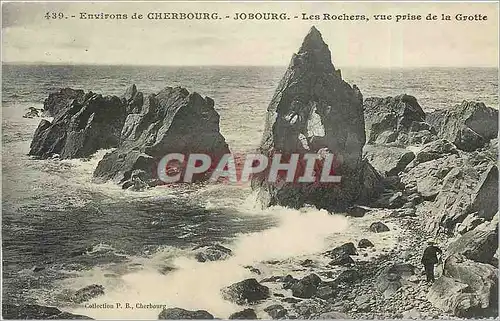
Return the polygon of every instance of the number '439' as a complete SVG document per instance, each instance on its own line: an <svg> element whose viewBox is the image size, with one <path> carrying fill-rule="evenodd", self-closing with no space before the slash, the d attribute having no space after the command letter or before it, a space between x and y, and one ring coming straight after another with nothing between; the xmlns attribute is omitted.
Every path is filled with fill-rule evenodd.
<svg viewBox="0 0 500 321"><path fill-rule="evenodd" d="M62 19L64 18L64 14L61 12L48 12L45 14L45 18L48 19Z"/></svg>

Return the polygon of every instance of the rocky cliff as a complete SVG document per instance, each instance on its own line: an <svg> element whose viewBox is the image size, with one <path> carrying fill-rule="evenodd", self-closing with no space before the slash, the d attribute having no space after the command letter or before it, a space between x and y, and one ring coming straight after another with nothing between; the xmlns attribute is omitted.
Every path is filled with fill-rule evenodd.
<svg viewBox="0 0 500 321"><path fill-rule="evenodd" d="M83 92L70 89L63 89L58 93L50 95L45 104L46 112L55 116L53 121L42 120L35 132L30 147L29 155L45 158L51 157L57 154L63 159L88 157L100 149L116 147L119 143L121 130L126 116L126 107L118 96L104 96L90 92L83 94Z"/></svg>
<svg viewBox="0 0 500 321"><path fill-rule="evenodd" d="M365 142L364 122L362 104L362 95L356 86L352 87L342 79L340 70L336 69L332 63L330 50L323 40L319 31L312 26L297 54L293 55L289 66L280 82L268 108L264 134L258 151L268 157L278 153L285 155L296 153L303 155L307 153L325 153L333 155L338 162L334 174L342 176L340 184L315 185L307 183L300 184L279 182L268 183L265 174L253 177L252 186L257 192L263 207L277 204L294 207L299 207L306 203L329 209L346 207L354 202L358 197L362 183L362 148Z"/></svg>
<svg viewBox="0 0 500 321"><path fill-rule="evenodd" d="M141 180L157 179L157 165L161 158L170 153L180 153L186 156L193 153L203 153L211 156L213 162L217 162L220 157L229 152L229 148L219 130L219 116L214 107L214 101L208 97L204 98L197 93L189 93L186 89L179 87L167 87L158 93L149 95L142 104L139 103L142 98L142 93L138 93L134 88L130 89L126 98L128 102L128 108L132 113L128 115L121 131L121 142L117 149L105 155L95 170L94 176L98 182L109 180L122 183L131 178L133 172L137 170L142 171Z"/></svg>

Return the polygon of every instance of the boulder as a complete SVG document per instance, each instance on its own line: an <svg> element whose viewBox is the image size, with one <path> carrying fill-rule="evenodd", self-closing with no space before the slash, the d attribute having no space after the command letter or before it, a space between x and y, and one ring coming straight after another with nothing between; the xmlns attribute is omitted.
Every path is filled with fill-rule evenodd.
<svg viewBox="0 0 500 321"><path fill-rule="evenodd" d="M84 96L84 100L80 102L73 100L68 107L57 112L52 123L46 120L42 120L35 132L30 147L29 155L35 156L45 159L57 154L63 159L88 157L100 149L112 148L118 146L120 138L120 133L124 123L126 115L126 109L118 97L114 96L104 96L90 93Z"/></svg>
<svg viewBox="0 0 500 321"><path fill-rule="evenodd" d="M101 285L96 284L92 284L92 285L87 286L76 291L72 296L70 300L75 303L82 303L90 300L101 295L104 295L104 287Z"/></svg>
<svg viewBox="0 0 500 321"><path fill-rule="evenodd" d="M77 90L70 88L62 88L58 92L50 93L48 97L44 100L43 116L48 117L57 117L61 113L66 112L70 107L75 100L78 104L82 104L85 99L86 93L82 90Z"/></svg>
<svg viewBox="0 0 500 321"><path fill-rule="evenodd" d="M483 102L463 101L462 103L444 111L440 111L433 114L428 117L428 121L435 127L440 138L446 139L453 143L460 149L466 151L472 151L485 146L491 139L497 138L498 134L498 110L493 108L487 107Z"/></svg>
<svg viewBox="0 0 500 321"><path fill-rule="evenodd" d="M365 248L374 247L374 245L370 240L366 239L361 239L358 243L358 248Z"/></svg>
<svg viewBox="0 0 500 321"><path fill-rule="evenodd" d="M73 319L93 319L83 315L77 315L62 311L57 308L32 304L21 305L15 304L8 304L4 302L2 304L2 319L6 320L27 319L60 319L64 320Z"/></svg>
<svg viewBox="0 0 500 321"><path fill-rule="evenodd" d="M474 229L469 231L461 236L456 240L448 245L447 251L447 255L460 254L471 260L484 263L493 264L495 252L498 250L498 213L493 220L485 222L478 226Z"/></svg>
<svg viewBox="0 0 500 321"><path fill-rule="evenodd" d="M328 263L328 265L339 265L341 266L350 265L355 263L353 259L348 255L344 253L334 257L333 260Z"/></svg>
<svg viewBox="0 0 500 321"><path fill-rule="evenodd" d="M434 129L430 125L425 123L425 113L414 96L403 94L398 96L385 98L373 97L366 98L363 104L365 119L365 128L367 140L367 144L390 144L407 145L417 143L421 144L426 143L436 138Z"/></svg>
<svg viewBox="0 0 500 321"><path fill-rule="evenodd" d="M421 150L417 153L414 160L413 165L415 165L437 159L442 157L447 156L452 154L459 155L459 153L455 145L448 141L444 139L438 139L428 143L424 145Z"/></svg>
<svg viewBox="0 0 500 321"><path fill-rule="evenodd" d="M444 265L444 277L440 277L431 288L428 294L428 300L435 306L445 311L450 312L460 317L473 317L490 316L497 313L498 297L498 272L496 268L488 264L480 263L469 260L459 254L454 254L447 258Z"/></svg>
<svg viewBox="0 0 500 321"><path fill-rule="evenodd" d="M340 275L333 281L333 285L335 286L339 284L352 284L360 280L361 278L361 274L356 270L352 269L348 269L340 273Z"/></svg>
<svg viewBox="0 0 500 321"><path fill-rule="evenodd" d="M371 204L372 207L393 209L402 207L407 201L406 197L402 194L404 193L400 191L395 191L391 189L389 189L385 191L377 198Z"/></svg>
<svg viewBox="0 0 500 321"><path fill-rule="evenodd" d="M101 182L111 180L121 183L129 179L134 170L140 169L146 172L145 178L147 182L158 181L158 164L162 158L168 154L177 153L184 155L185 161L174 164L168 167L168 176L173 171L180 174L180 180L185 172L188 155L196 153L209 155L212 161L211 165L207 171L195 175L192 181L202 181L207 179L224 154L229 154L229 150L224 138L219 131L219 116L214 107L214 101L208 97L204 98L197 93L189 93L186 89L179 87L166 87L158 93L148 96L138 114L129 114L121 132L121 142L117 149L105 155L98 165L94 172L95 182Z"/></svg>
<svg viewBox="0 0 500 321"><path fill-rule="evenodd" d="M287 317L288 313L287 309L285 309L282 305L278 304L275 304L264 308L264 311L273 319L283 319Z"/></svg>
<svg viewBox="0 0 500 321"><path fill-rule="evenodd" d="M344 256L354 255L358 254L355 246L353 242L349 242L341 245L333 249L326 252L324 254L331 258L336 258Z"/></svg>
<svg viewBox="0 0 500 321"><path fill-rule="evenodd" d="M380 222L375 222L370 225L369 229L371 232L380 233L390 231L390 229L384 223Z"/></svg>
<svg viewBox="0 0 500 321"><path fill-rule="evenodd" d="M393 263L388 266L383 268L380 270L376 279L375 286L378 291L383 294L385 298L389 298L402 286L402 282L415 274L415 267L410 264Z"/></svg>
<svg viewBox="0 0 500 321"><path fill-rule="evenodd" d="M476 216L490 221L498 209L498 170L496 165L490 165L484 173L480 174L477 168L464 166L452 169L444 178L439 192L433 204L431 215L433 219L430 223L430 230L437 231L441 229L445 232L449 233L453 232L457 224L462 222L469 214L477 212Z"/></svg>
<svg viewBox="0 0 500 321"><path fill-rule="evenodd" d="M195 257L198 262L216 261L220 260L224 260L228 258L232 255L232 251L224 246L217 244L213 244L211 245L201 245L194 248L193 251L195 251Z"/></svg>
<svg viewBox="0 0 500 321"><path fill-rule="evenodd" d="M291 288L293 296L301 298L310 298L315 295L319 286L322 282L321 278L315 274L311 274L306 276L294 284Z"/></svg>
<svg viewBox="0 0 500 321"><path fill-rule="evenodd" d="M331 61L331 53L317 29L313 26L306 36L298 53L293 55L291 62L280 83L268 108L264 132L259 149L260 154L270 157L276 154L282 154L282 163L293 154L299 154L299 168L296 173L296 179L304 173L304 154L316 154L316 178L325 166L325 171L342 177L340 182L303 183L287 182L282 175L276 181L268 182L268 168L252 178L252 188L257 191L257 197L263 207L278 205L299 208L306 204L329 210L343 210L352 205L358 199L363 182L362 171L362 148L365 143L364 120L362 106L362 94L356 86L352 87L342 79L340 71L335 68Z"/></svg>
<svg viewBox="0 0 500 321"><path fill-rule="evenodd" d="M29 107L29 108L26 114L22 116L24 117L22 118L30 118L41 117L40 112L37 108L33 107Z"/></svg>
<svg viewBox="0 0 500 321"><path fill-rule="evenodd" d="M384 177L371 165L367 159L363 159L362 163L361 172L362 180L360 192L356 204L369 205L371 202L382 194L384 190ZM353 215L348 212L351 207L347 209L347 214L357 217L358 216L356 212Z"/></svg>
<svg viewBox="0 0 500 321"><path fill-rule="evenodd" d="M265 299L269 297L270 293L269 288L260 284L256 279L251 278L233 284L221 290L222 297L226 300L233 302L240 305L248 304L252 304Z"/></svg>
<svg viewBox="0 0 500 321"><path fill-rule="evenodd" d="M427 295L427 300L435 307L447 313L450 313L456 316L463 317L470 317L474 316L476 310L480 309L480 304L476 296L468 285L457 281L451 278L444 276L442 276L436 280L431 287Z"/></svg>
<svg viewBox="0 0 500 321"><path fill-rule="evenodd" d="M257 316L254 310L249 308L243 310L242 311L236 312L230 315L228 319L245 319L243 320L257 319Z"/></svg>
<svg viewBox="0 0 500 321"><path fill-rule="evenodd" d="M415 158L415 154L411 151L403 148L379 145L365 145L363 149L364 153L364 156L376 170L384 176L396 176Z"/></svg>
<svg viewBox="0 0 500 321"><path fill-rule="evenodd" d="M456 232L461 235L462 235L474 229L486 221L484 220L486 219L477 217L477 213L473 213L468 215L467 216L463 222L457 225Z"/></svg>
<svg viewBox="0 0 500 321"><path fill-rule="evenodd" d="M180 308L164 308L160 313L158 317L159 320L164 320L187 319L203 319L207 320L210 319L214 319L214 316L208 312L204 310L199 310L193 311L187 310Z"/></svg>

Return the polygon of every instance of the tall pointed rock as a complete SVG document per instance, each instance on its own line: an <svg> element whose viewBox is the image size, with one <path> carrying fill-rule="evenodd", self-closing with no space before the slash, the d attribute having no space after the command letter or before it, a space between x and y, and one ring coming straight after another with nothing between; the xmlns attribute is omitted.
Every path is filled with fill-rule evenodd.
<svg viewBox="0 0 500 321"><path fill-rule="evenodd" d="M308 204L331 210L341 209L353 204L358 197L361 189L364 165L362 161L362 148L365 142L364 120L361 93L356 86L352 87L342 79L340 70L335 69L331 59L331 52L317 29L313 26L304 39L298 53L293 55L289 66L280 82L268 108L264 133L259 150L262 154L270 156L276 153L286 154L297 153L301 154L316 153L321 156L327 153L334 154L338 162L335 174L342 176L340 183L328 184L268 182L264 174L255 176L252 181L252 188L258 191L259 198L263 206L280 205L294 207L299 207Z"/></svg>

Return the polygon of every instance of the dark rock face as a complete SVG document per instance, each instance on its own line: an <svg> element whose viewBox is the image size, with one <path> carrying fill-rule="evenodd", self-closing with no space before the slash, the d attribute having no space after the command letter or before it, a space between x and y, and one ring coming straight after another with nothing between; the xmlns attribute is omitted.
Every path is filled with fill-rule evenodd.
<svg viewBox="0 0 500 321"><path fill-rule="evenodd" d="M39 305L18 305L2 303L2 319L60 319L64 320L71 319L87 319L89 320L93 318L81 315L77 315L62 311L54 307L43 306Z"/></svg>
<svg viewBox="0 0 500 321"><path fill-rule="evenodd" d="M44 102L44 109L43 116L53 117L57 117L60 113L64 113L71 106L73 101L82 104L86 96L84 90L76 90L69 88L61 89L57 92L49 94L48 98Z"/></svg>
<svg viewBox="0 0 500 321"><path fill-rule="evenodd" d="M162 310L158 317L159 320L164 320L187 319L198 319L203 320L214 319L214 316L208 312L204 310L191 311L180 308L168 308Z"/></svg>
<svg viewBox="0 0 500 321"><path fill-rule="evenodd" d="M390 230L384 223L380 222L375 222L370 225L369 229L371 232L380 233L390 231Z"/></svg>
<svg viewBox="0 0 500 321"><path fill-rule="evenodd" d="M498 110L485 106L484 103L476 102L463 101L461 105L458 105L445 111L440 111L430 114L427 119L436 129L440 138L446 139L453 143L460 149L466 151L471 151L483 147L490 140L498 137Z"/></svg>
<svg viewBox="0 0 500 321"><path fill-rule="evenodd" d="M195 257L198 262L215 261L222 260L226 259L232 255L232 251L229 249L218 244L211 245L204 245L198 246L193 249L196 252Z"/></svg>
<svg viewBox="0 0 500 321"><path fill-rule="evenodd" d="M109 148L118 146L120 135L126 116L126 110L120 99L115 96L103 96L89 92L80 100L72 99L67 107L58 109L52 123L42 120L35 132L30 148L29 155L46 158L58 153L61 159L88 157L100 149ZM64 102L66 98L58 98L58 104Z"/></svg>
<svg viewBox="0 0 500 321"><path fill-rule="evenodd" d="M448 246L447 252L449 255L456 254L460 254L473 261L484 263L493 264L495 252L498 248L498 213L492 221L485 222L474 229L464 234Z"/></svg>
<svg viewBox="0 0 500 321"><path fill-rule="evenodd" d="M117 149L105 155L98 165L94 173L97 182L112 180L121 183L129 179L134 170L141 169L145 171L146 180L157 179L157 165L164 156L170 153L180 153L186 157L186 161L177 168L182 177L189 154L198 153L210 155L212 159L212 164L217 164L222 155L228 154L229 150L224 138L219 131L219 116L214 107L214 101L208 97L204 98L197 93L189 93L186 89L179 87L173 88L167 87L157 94L150 95L141 107L131 109L139 112L128 115L121 133L121 143ZM194 176L194 181L207 179L207 173ZM136 97L139 93L133 94L133 89L128 96Z"/></svg>
<svg viewBox="0 0 500 321"><path fill-rule="evenodd" d="M415 158L415 154L411 151L403 148L394 147L378 145L365 145L363 149L364 152L364 156L376 170L384 176L396 176Z"/></svg>
<svg viewBox="0 0 500 321"><path fill-rule="evenodd" d="M229 316L229 319L245 319L243 320L257 319L257 316L254 310L249 308L238 312L234 313Z"/></svg>
<svg viewBox="0 0 500 321"><path fill-rule="evenodd" d="M306 276L293 285L291 288L293 296L301 298L310 298L315 295L321 282L321 278L315 274L311 274Z"/></svg>
<svg viewBox="0 0 500 321"><path fill-rule="evenodd" d="M306 203L328 209L343 209L351 205L358 198L362 181L361 171L362 163L361 158L363 146L365 142L364 121L362 106L362 95L356 86L352 87L341 79L340 71L335 69L331 61L331 54L317 29L313 27L305 38L297 54L293 55L292 60L276 91L268 108L265 128L259 152L267 156L282 154L284 159L295 153L302 155L315 152L320 160L333 155L335 162L335 175L342 176L340 183L328 183L319 185L314 183L268 182L266 173L253 176L252 188L258 191L258 197L263 206L280 205L299 208ZM297 177L301 176L299 171Z"/></svg>
<svg viewBox="0 0 500 321"><path fill-rule="evenodd" d="M29 107L29 108L26 114L22 116L24 117L22 118L32 118L39 117L41 116L40 112L42 111L34 107Z"/></svg>
<svg viewBox="0 0 500 321"><path fill-rule="evenodd" d="M374 244L370 241L367 239L361 239L358 244L358 248L365 248L374 247Z"/></svg>
<svg viewBox="0 0 500 321"><path fill-rule="evenodd" d="M249 304L255 303L261 300L268 298L270 293L269 288L260 284L256 279L247 279L242 281L235 283L221 290L222 297L226 300L233 302L240 305Z"/></svg>
<svg viewBox="0 0 500 321"><path fill-rule="evenodd" d="M368 144L389 144L393 143L402 145L415 144L423 144L436 139L436 132L429 124L425 123L425 113L414 96L403 94L398 96L382 98L374 97L366 98L363 105L364 110L366 135Z"/></svg>
<svg viewBox="0 0 500 321"><path fill-rule="evenodd" d="M354 261L349 255L345 254L341 254L333 258L334 259L327 264L330 265L338 265L342 266L351 265L355 263Z"/></svg>
<svg viewBox="0 0 500 321"><path fill-rule="evenodd" d="M89 300L101 295L104 295L104 287L101 285L96 284L92 284L76 291L71 298L71 301L77 303L81 303Z"/></svg>

